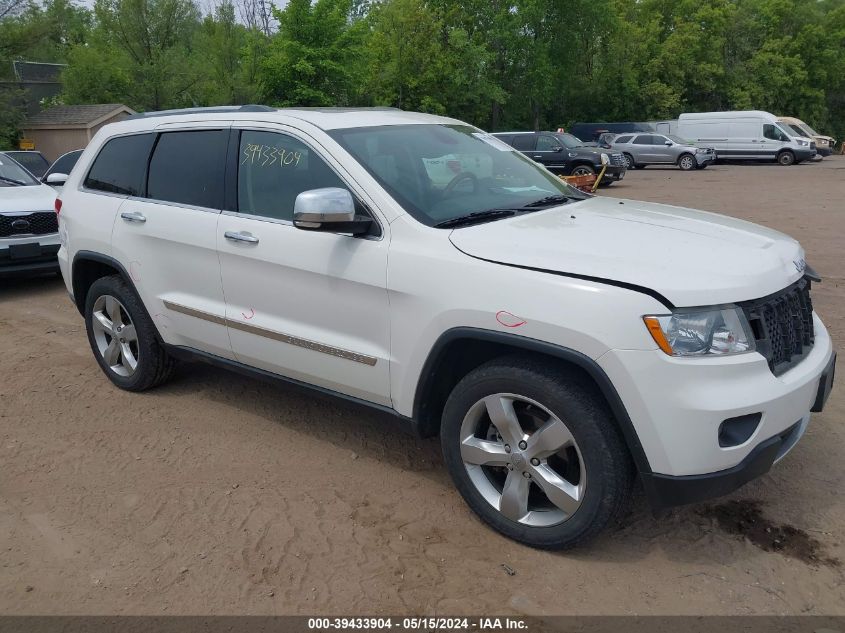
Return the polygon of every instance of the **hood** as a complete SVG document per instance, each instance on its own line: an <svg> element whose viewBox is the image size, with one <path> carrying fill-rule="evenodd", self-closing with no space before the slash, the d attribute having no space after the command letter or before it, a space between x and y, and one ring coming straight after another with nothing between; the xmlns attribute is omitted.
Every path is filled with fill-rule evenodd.
<svg viewBox="0 0 845 633"><path fill-rule="evenodd" d="M660 294L675 306L688 307L738 302L762 297L779 291L802 276L804 265L803 251L797 242L784 234L747 222L707 212L653 203L597 197L547 210L454 230L449 237L453 245L468 255L493 262L605 280L618 284L638 286Z"/></svg>
<svg viewBox="0 0 845 633"><path fill-rule="evenodd" d="M44 184L40 184L36 186L0 186L0 213L7 212L53 211L57 193L53 188Z"/></svg>

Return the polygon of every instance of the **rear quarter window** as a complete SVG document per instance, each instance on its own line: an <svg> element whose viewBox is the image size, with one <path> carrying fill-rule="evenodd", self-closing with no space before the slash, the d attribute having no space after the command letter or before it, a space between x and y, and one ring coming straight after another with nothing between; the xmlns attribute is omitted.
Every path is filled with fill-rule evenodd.
<svg viewBox="0 0 845 633"><path fill-rule="evenodd" d="M146 166L154 138L152 133L116 137L106 142L95 159L84 182L86 188L99 191L134 196L142 195Z"/></svg>
<svg viewBox="0 0 845 633"><path fill-rule="evenodd" d="M625 135L619 137L614 140L610 142L617 143L629 143L633 136L631 135Z"/></svg>

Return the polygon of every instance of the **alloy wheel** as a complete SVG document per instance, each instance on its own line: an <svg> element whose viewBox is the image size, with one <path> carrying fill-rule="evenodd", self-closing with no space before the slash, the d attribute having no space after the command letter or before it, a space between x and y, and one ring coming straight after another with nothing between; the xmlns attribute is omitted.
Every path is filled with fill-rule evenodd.
<svg viewBox="0 0 845 633"><path fill-rule="evenodd" d="M689 170L693 169L694 165L694 159L690 156L686 155L686 156L681 157L680 163L680 167L684 170Z"/></svg>
<svg viewBox="0 0 845 633"><path fill-rule="evenodd" d="M111 295L101 295L94 303L92 311L92 329L97 348L105 362L112 371L121 376L128 377L134 374L137 368L139 355L137 332L134 324L126 309L120 301Z"/></svg>
<svg viewBox="0 0 845 633"><path fill-rule="evenodd" d="M505 393L497 393L481 399L470 408L463 420L460 432L461 458L475 488L487 502L510 520L533 527L545 527L559 524L569 519L579 508L584 498L587 481L584 463L580 450L570 430L561 419L541 404L524 396Z"/></svg>
<svg viewBox="0 0 845 633"><path fill-rule="evenodd" d="M581 166L583 167L576 167L572 172L572 176L582 176L593 175L593 170L588 167Z"/></svg>

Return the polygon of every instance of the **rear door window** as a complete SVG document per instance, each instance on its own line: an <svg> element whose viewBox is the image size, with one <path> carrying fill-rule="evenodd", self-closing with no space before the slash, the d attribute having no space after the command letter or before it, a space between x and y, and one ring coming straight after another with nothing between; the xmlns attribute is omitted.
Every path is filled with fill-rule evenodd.
<svg viewBox="0 0 845 633"><path fill-rule="evenodd" d="M228 141L228 130L202 130L200 131L170 132L162 133L155 147L149 168L147 198L219 210L223 205L224 176L225 160Z"/></svg>
<svg viewBox="0 0 845 633"><path fill-rule="evenodd" d="M651 135L640 135L635 138L636 139L632 142L637 145L649 145L653 144Z"/></svg>
<svg viewBox="0 0 845 633"><path fill-rule="evenodd" d="M94 161L84 182L85 188L101 191L132 196L142 196L145 170L155 135L149 133L136 135L117 137L107 141Z"/></svg>
<svg viewBox="0 0 845 633"><path fill-rule="evenodd" d="M516 149L522 151L533 151L535 146L536 139L533 134L525 134L521 135L515 135L513 141L512 146Z"/></svg>

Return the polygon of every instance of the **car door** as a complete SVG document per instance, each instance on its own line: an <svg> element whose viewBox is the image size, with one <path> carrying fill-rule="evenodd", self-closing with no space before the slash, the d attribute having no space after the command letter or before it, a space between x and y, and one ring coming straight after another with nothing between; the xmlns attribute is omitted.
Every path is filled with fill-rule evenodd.
<svg viewBox="0 0 845 633"><path fill-rule="evenodd" d="M549 134L541 134L536 136L536 143L534 151L529 154L532 159L540 163L555 174L566 170L567 155L560 140Z"/></svg>
<svg viewBox="0 0 845 633"><path fill-rule="evenodd" d="M789 143L789 137L775 125L770 123L767 123L762 126L763 132L759 147L760 152L758 157L774 159L778 152L785 144Z"/></svg>
<svg viewBox="0 0 845 633"><path fill-rule="evenodd" d="M229 123L215 123L202 128L164 130L155 136L142 195L128 198L120 205L113 228L113 254L125 267L164 340L170 344L188 347L229 359L233 357L224 321L225 307L217 248L217 223L223 203L223 187Z"/></svg>
<svg viewBox="0 0 845 633"><path fill-rule="evenodd" d="M223 287L226 298L226 322L236 359L244 364L383 405L390 405L389 380L390 327L387 282L388 238L381 227L378 236L361 237L297 229L292 223L294 202L299 192L326 187L341 187L350 190L359 201L367 199L333 158L309 137L288 127L247 125L234 129L227 177L234 194L222 216L217 233Z"/></svg>
<svg viewBox="0 0 845 633"><path fill-rule="evenodd" d="M657 162L656 158L652 150L652 136L648 134L640 134L635 136L630 146L630 151L634 159L635 164L651 164Z"/></svg>
<svg viewBox="0 0 845 633"><path fill-rule="evenodd" d="M663 164L670 163L674 163L675 159L674 155L675 151L671 145L667 145L666 142L671 142L667 137L660 135L651 135L651 143L650 150L655 158L654 162Z"/></svg>

